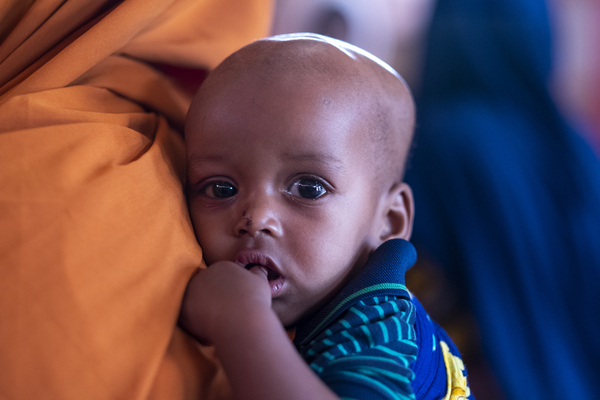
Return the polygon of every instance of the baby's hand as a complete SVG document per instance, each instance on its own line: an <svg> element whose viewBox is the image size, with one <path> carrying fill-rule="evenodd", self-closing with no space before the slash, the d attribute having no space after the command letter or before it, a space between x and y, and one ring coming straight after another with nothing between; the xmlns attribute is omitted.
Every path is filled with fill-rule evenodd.
<svg viewBox="0 0 600 400"><path fill-rule="evenodd" d="M267 278L267 271L260 267L254 267L249 271L235 263L227 261L221 261L213 264L207 269L199 271L189 282L182 304L179 321L180 326L203 344L212 344L216 337L220 337L228 331L234 330L240 333L247 321L260 312L271 312L271 293Z"/></svg>

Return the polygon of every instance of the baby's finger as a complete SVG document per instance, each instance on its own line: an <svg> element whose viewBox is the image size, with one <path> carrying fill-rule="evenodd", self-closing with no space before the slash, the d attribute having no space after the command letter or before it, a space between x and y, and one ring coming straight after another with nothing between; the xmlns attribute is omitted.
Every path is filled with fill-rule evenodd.
<svg viewBox="0 0 600 400"><path fill-rule="evenodd" d="M267 279L268 275L268 271L266 267L259 265L255 265L257 266L253 266L250 270L250 272L258 276L260 276L264 277L265 280L269 280Z"/></svg>

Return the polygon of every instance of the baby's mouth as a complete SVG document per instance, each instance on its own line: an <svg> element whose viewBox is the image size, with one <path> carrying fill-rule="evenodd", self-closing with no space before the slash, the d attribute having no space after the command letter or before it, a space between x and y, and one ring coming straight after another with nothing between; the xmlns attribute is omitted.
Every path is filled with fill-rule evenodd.
<svg viewBox="0 0 600 400"><path fill-rule="evenodd" d="M273 281L281 277L280 276L276 271L275 271L264 265L256 263L250 263L245 266L245 269L249 270L256 266L260 267L266 271L268 281Z"/></svg>

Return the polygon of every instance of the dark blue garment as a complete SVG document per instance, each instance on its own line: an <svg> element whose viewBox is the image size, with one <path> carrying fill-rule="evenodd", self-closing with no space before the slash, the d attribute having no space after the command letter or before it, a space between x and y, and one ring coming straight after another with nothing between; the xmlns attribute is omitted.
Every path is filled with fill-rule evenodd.
<svg viewBox="0 0 600 400"><path fill-rule="evenodd" d="M455 387L463 389L468 393L465 370L456 347L442 329L430 319L416 299L411 298L404 284L405 271L415 263L416 255L414 247L404 240L394 239L383 243L370 257L362 271L329 303L305 323L297 327L294 343L307 363L332 390L343 399L400 399L437 400L443 398L448 391L447 374L459 376L453 382Z"/></svg>
<svg viewBox="0 0 600 400"><path fill-rule="evenodd" d="M413 243L436 260L463 289L480 326L484 349L508 399L600 399L600 340L600 178L600 162L586 143L560 116L549 94L548 82L551 65L551 38L546 5L540 0L439 0L428 41L422 91L417 97L418 121L414 149L406 179L414 191L416 212Z"/></svg>

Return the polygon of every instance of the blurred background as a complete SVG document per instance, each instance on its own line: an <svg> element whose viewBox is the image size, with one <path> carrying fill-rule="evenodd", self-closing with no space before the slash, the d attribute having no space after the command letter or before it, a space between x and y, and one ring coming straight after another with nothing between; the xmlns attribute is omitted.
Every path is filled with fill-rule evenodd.
<svg viewBox="0 0 600 400"><path fill-rule="evenodd" d="M600 340L600 299L597 288L600 283L600 54L600 0L276 0L272 34L309 31L348 41L373 53L394 67L407 81L417 101L417 127L406 179L414 190L416 206L415 228L412 241L419 251L419 260L406 277L409 286L433 317L448 331L464 356L473 392L478 399L600 399Z"/></svg>
<svg viewBox="0 0 600 400"><path fill-rule="evenodd" d="M276 0L272 34L299 32L315 32L347 41L365 49L385 61L397 70L409 84L414 94L419 92L426 39L436 0ZM553 65L551 86L554 97L566 117L579 127L596 149L600 149L600 0L549 0L547 4L554 41L552 49Z"/></svg>

